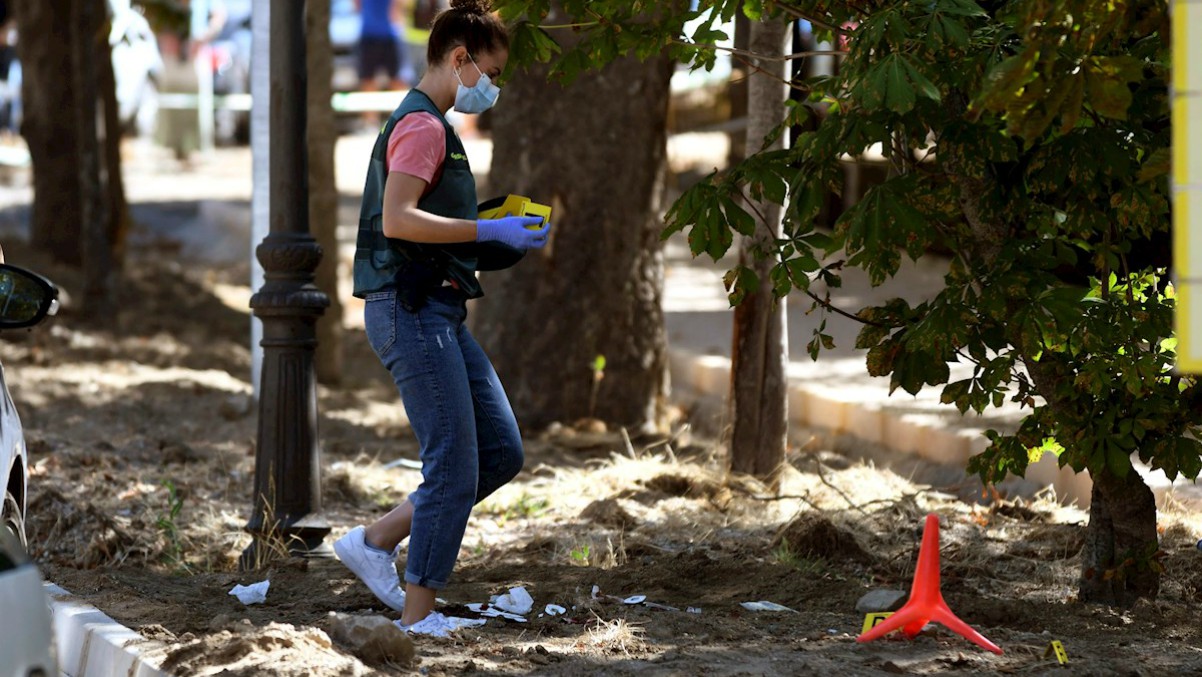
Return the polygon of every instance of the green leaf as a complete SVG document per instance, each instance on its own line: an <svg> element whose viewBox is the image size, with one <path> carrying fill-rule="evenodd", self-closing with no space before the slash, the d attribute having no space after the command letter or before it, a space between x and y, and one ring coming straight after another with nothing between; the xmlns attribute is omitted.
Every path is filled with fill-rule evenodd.
<svg viewBox="0 0 1202 677"><path fill-rule="evenodd" d="M722 203L725 216L731 227L742 235L751 236L755 235L756 222L752 216L729 197L722 197Z"/></svg>
<svg viewBox="0 0 1202 677"><path fill-rule="evenodd" d="M1190 437L1178 437L1176 443L1176 453L1179 470L1187 478L1193 480L1197 478L1202 469L1202 442Z"/></svg>
<svg viewBox="0 0 1202 677"><path fill-rule="evenodd" d="M1115 476L1121 478L1125 478L1129 472L1133 470L1129 456L1129 453L1125 451L1115 443L1111 438L1106 438L1106 469Z"/></svg>
<svg viewBox="0 0 1202 677"><path fill-rule="evenodd" d="M904 58L896 54L891 54L883 63L884 106L898 113L905 113L913 108L916 98L914 88L907 76L909 70Z"/></svg>
<svg viewBox="0 0 1202 677"><path fill-rule="evenodd" d="M727 272L724 277L724 284L728 294L728 299L731 307L737 306L750 294L754 293L758 290L760 282L759 278L753 270L745 266L739 265Z"/></svg>
<svg viewBox="0 0 1202 677"><path fill-rule="evenodd" d="M908 57L901 60L905 67L907 76L909 80L924 96L937 102L942 100L941 94L938 89L929 79L924 76Z"/></svg>
<svg viewBox="0 0 1202 677"><path fill-rule="evenodd" d="M938 0L934 4L937 12L958 16L977 17L983 17L988 14L980 7L978 3L971 0Z"/></svg>
<svg viewBox="0 0 1202 677"><path fill-rule="evenodd" d="M941 395L941 403L948 404L956 404L963 414L967 407L960 407L960 403L966 396L972 383L972 379L965 379L959 381L948 383L944 388Z"/></svg>
<svg viewBox="0 0 1202 677"><path fill-rule="evenodd" d="M1170 171L1171 167L1171 149L1167 147L1160 147L1153 151L1144 162L1138 174L1138 182L1145 183L1151 181L1161 176L1167 175Z"/></svg>
<svg viewBox="0 0 1202 677"><path fill-rule="evenodd" d="M1090 107L1102 116L1118 120L1125 120L1132 101L1132 93L1126 80L1098 71L1086 71L1086 90Z"/></svg>
<svg viewBox="0 0 1202 677"><path fill-rule="evenodd" d="M520 21L511 29L510 38L511 45L510 52L519 63L528 63L532 61L546 63L556 54L560 53L561 49L554 39L543 29L527 21Z"/></svg>

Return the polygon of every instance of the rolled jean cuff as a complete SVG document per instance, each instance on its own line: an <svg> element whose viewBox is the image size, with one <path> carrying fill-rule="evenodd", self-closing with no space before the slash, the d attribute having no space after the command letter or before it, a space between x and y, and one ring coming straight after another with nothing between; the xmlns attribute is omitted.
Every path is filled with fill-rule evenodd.
<svg viewBox="0 0 1202 677"><path fill-rule="evenodd" d="M426 588L440 590L447 586L447 581L435 581L428 578L425 578L406 572L405 577L406 583L415 585Z"/></svg>

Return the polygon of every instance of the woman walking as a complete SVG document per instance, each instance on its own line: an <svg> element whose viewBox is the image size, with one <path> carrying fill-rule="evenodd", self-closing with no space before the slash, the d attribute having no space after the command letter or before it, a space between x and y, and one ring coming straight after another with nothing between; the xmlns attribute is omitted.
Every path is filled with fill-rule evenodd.
<svg viewBox="0 0 1202 677"><path fill-rule="evenodd" d="M465 326L466 300L483 295L475 273L487 251L536 249L545 245L550 227L535 216L478 220L476 188L464 147L444 116L450 108L469 114L484 112L495 103L500 90L493 82L503 72L508 56L508 34L487 0L452 0L450 7L435 18L428 41L428 71L386 122L373 150L364 191L354 266L354 295L365 299L365 322L369 342L394 379L421 449L422 483L403 503L369 526L359 526L333 544L337 556L383 603L402 613L402 627L446 625L446 619L433 612L436 592L448 584L473 506L517 475L523 464L522 440L510 404L490 361ZM394 560L405 537L410 540L402 591Z"/></svg>

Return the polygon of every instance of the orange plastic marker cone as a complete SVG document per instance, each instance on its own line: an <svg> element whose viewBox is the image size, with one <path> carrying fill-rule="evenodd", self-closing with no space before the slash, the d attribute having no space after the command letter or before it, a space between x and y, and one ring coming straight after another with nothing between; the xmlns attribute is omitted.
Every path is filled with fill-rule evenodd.
<svg viewBox="0 0 1202 677"><path fill-rule="evenodd" d="M857 642L866 642L874 640L899 628L908 639L916 636L929 621L938 622L974 643L996 654L1003 654L1001 649L958 618L947 605L941 593L938 518L934 513L926 517L925 527L916 570L909 599L903 607L888 618L857 638Z"/></svg>

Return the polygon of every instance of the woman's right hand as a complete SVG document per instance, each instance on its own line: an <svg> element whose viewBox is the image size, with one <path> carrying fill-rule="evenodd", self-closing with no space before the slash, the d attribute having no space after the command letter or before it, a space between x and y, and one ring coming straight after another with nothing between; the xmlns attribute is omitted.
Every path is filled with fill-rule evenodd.
<svg viewBox="0 0 1202 677"><path fill-rule="evenodd" d="M540 217L534 216L512 216L496 219L482 219L477 221L477 234L476 241L496 241L520 249L541 248L546 244L550 223L537 227L544 220Z"/></svg>

